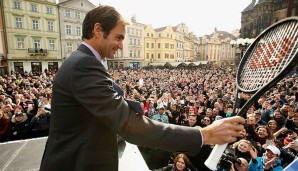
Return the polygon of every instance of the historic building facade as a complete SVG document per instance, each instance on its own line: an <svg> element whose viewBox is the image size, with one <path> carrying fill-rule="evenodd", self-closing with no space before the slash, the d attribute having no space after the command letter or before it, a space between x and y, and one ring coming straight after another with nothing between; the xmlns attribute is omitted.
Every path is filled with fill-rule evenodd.
<svg viewBox="0 0 298 171"><path fill-rule="evenodd" d="M252 0L252 2L242 11L241 22L241 32L240 37L245 38L254 38L258 36L261 32L271 25L278 21L287 17L294 16L298 16L298 0Z"/></svg>
<svg viewBox="0 0 298 171"><path fill-rule="evenodd" d="M96 7L96 6L91 3L87 0L60 0L58 4L59 10L61 40L62 60L65 60L82 42L82 24L85 17L85 14L90 10Z"/></svg>
<svg viewBox="0 0 298 171"><path fill-rule="evenodd" d="M206 35L200 38L199 38L198 42L199 42L198 48L199 52L198 52L200 55L199 60L203 61L207 61L211 64L228 66L233 65L233 66L237 64L239 57L236 56L236 49L231 46L230 43L231 40L235 40L236 38L234 35L225 31L219 31L215 28L214 32L210 35Z"/></svg>
<svg viewBox="0 0 298 171"><path fill-rule="evenodd" d="M5 35L6 39L8 68L9 72L15 72L22 73L25 71L31 71L38 74L45 69L57 70L61 61L60 34L59 26L58 9L55 0L41 1L29 0L25 1L17 0L12 0L10 1L2 1L4 2L3 6L4 14Z"/></svg>
<svg viewBox="0 0 298 171"><path fill-rule="evenodd" d="M138 68L140 68L147 65L147 61L145 60L144 59L144 31L145 25L136 21L136 16L133 16L129 25L126 26L126 33L125 38L123 42L123 50L118 50L115 55L113 59L108 59L108 67L111 68L117 69L125 67Z"/></svg>
<svg viewBox="0 0 298 171"><path fill-rule="evenodd" d="M3 1L0 1L0 75L8 74L7 61L7 51L6 42L5 31L4 33L5 27L3 22L4 20L4 14Z"/></svg>

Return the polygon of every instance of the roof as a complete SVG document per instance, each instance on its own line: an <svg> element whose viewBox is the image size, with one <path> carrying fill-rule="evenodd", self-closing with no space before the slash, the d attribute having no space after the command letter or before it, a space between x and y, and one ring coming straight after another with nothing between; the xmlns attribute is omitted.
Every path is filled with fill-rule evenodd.
<svg viewBox="0 0 298 171"><path fill-rule="evenodd" d="M253 10L254 5L256 4L256 0L252 0L252 2L241 12L245 12L248 11Z"/></svg>
<svg viewBox="0 0 298 171"><path fill-rule="evenodd" d="M203 65L209 64L208 63L208 61L198 61L196 62L162 62L150 63L149 66L163 66L178 67L196 66L198 66L202 64Z"/></svg>
<svg viewBox="0 0 298 171"><path fill-rule="evenodd" d="M153 29L157 32L162 31L166 29L168 27L160 27L162 28L159 28Z"/></svg>

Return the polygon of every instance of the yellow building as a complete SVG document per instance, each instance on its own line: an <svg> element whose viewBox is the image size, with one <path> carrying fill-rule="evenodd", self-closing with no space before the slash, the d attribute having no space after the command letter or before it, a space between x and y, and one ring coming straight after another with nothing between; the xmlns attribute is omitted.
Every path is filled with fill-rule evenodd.
<svg viewBox="0 0 298 171"><path fill-rule="evenodd" d="M156 38L157 36L156 43L156 53L155 62L175 62L176 60L176 38L175 33L172 27L170 26L166 26L168 27L164 27L155 29L154 30L156 33Z"/></svg>
<svg viewBox="0 0 298 171"><path fill-rule="evenodd" d="M39 1L33 0L5 0L3 5L4 7L4 23L6 30L5 35L7 39L7 50L8 70L20 73L27 71L38 74L46 69L53 70L57 70L62 61L61 56L59 25L58 11L56 3L56 0Z"/></svg>
<svg viewBox="0 0 298 171"><path fill-rule="evenodd" d="M144 34L144 44L145 64L149 65L147 64L154 62L158 61L157 60L156 51L156 46L157 34L153 28L152 25L148 25L145 27Z"/></svg>
<svg viewBox="0 0 298 171"><path fill-rule="evenodd" d="M6 61L7 57L6 44L6 39L4 33L5 28L3 24L4 19L3 13L4 15L3 10L3 1L0 1L0 75L8 74L7 65L7 59Z"/></svg>

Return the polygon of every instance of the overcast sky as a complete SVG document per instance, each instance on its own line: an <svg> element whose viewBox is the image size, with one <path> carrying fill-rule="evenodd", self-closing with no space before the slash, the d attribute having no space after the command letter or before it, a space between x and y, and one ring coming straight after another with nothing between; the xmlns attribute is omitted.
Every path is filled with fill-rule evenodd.
<svg viewBox="0 0 298 171"><path fill-rule="evenodd" d="M218 30L230 32L235 29L240 29L241 25L241 12L250 4L252 0L186 0L182 1L174 0L88 0L98 7L99 3L103 5L110 5L116 8L126 19L130 19L134 15L136 15L137 22L145 24L152 24L153 28L163 27L168 25L175 26L183 22L189 27L189 31L191 31L198 36L202 36L206 34L211 34L214 30L215 26Z"/></svg>

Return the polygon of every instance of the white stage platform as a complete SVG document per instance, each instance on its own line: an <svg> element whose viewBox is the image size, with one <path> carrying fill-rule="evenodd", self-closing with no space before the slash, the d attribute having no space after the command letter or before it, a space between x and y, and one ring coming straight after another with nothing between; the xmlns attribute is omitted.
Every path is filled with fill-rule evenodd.
<svg viewBox="0 0 298 171"><path fill-rule="evenodd" d="M38 171L43 153L47 137L42 138L32 139L27 140L10 142L4 143L0 143L0 171ZM127 142L123 141L118 144L119 146L118 152L119 156L119 171L149 171L148 167L141 154L136 146Z"/></svg>

